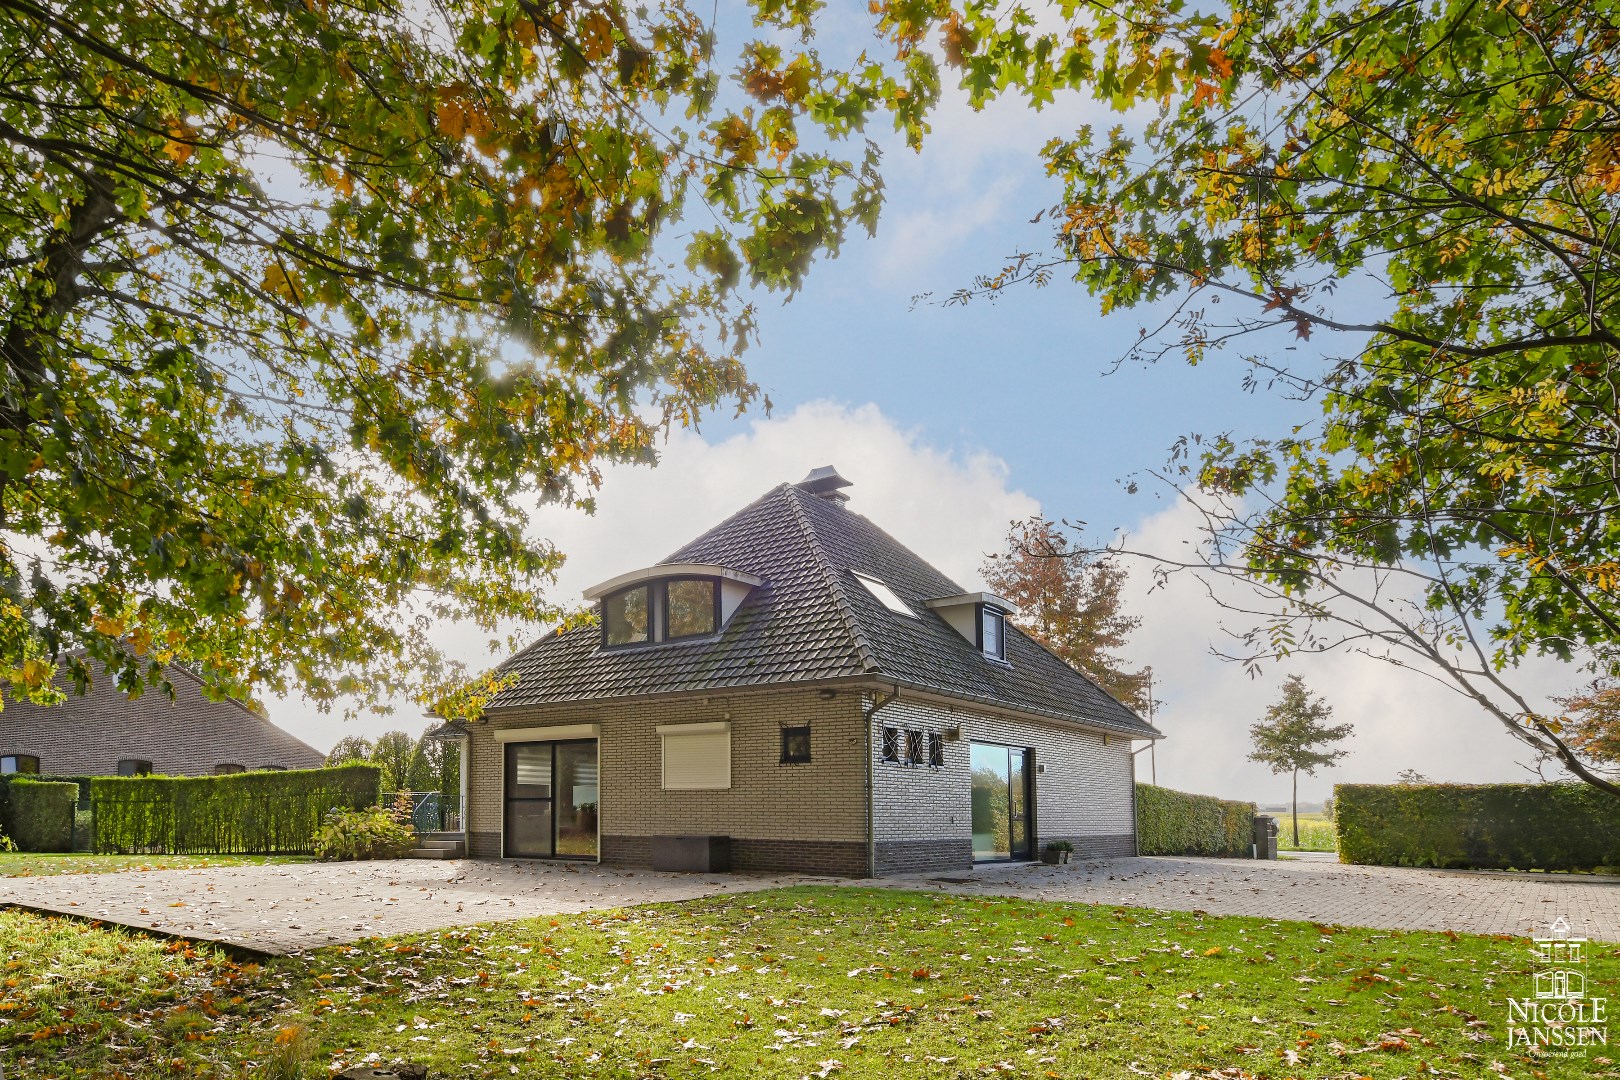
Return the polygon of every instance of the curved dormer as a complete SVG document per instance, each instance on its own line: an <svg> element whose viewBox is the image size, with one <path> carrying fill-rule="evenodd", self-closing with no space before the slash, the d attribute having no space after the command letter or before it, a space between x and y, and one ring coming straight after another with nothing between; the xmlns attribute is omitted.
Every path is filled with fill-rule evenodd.
<svg viewBox="0 0 1620 1080"><path fill-rule="evenodd" d="M764 578L717 564L682 562L660 564L616 576L585 591L584 599L600 601L602 647L611 649L639 647L706 637L719 632L754 588L764 584Z"/></svg>

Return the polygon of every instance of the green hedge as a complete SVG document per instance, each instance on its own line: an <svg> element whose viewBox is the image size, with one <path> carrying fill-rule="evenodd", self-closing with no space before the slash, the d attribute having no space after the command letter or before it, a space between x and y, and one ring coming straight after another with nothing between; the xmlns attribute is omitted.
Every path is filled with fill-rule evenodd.
<svg viewBox="0 0 1620 1080"><path fill-rule="evenodd" d="M236 854L309 853L315 833L329 809L374 807L379 797L380 769L373 765L347 764L335 767L310 770L249 772L207 777L98 777L90 785L95 831L95 851L107 853Z"/></svg>
<svg viewBox="0 0 1620 1080"><path fill-rule="evenodd" d="M1136 809L1139 853L1143 855L1185 855L1248 856L1252 854L1252 834L1255 804L1184 793L1139 782L1136 786Z"/></svg>
<svg viewBox="0 0 1620 1080"><path fill-rule="evenodd" d="M14 777L8 785L5 821L5 831L22 852L69 852L73 850L73 830L75 810L78 799L78 786L71 782L45 782Z"/></svg>
<svg viewBox="0 0 1620 1080"><path fill-rule="evenodd" d="M1620 867L1620 801L1587 785L1575 783L1547 784L1435 785L1337 785L1335 811L1341 861L1348 863L1456 868L1498 868L1557 870Z"/></svg>

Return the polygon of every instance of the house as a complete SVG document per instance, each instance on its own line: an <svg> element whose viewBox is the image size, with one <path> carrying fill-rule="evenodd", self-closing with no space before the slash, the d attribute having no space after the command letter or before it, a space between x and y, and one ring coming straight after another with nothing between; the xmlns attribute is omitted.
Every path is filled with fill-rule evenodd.
<svg viewBox="0 0 1620 1080"><path fill-rule="evenodd" d="M322 767L325 755L282 730L237 700L212 701L203 696L201 679L181 665L170 665L168 672L175 698L151 689L137 698L128 698L109 677L96 679L82 697L62 678L67 701L54 707L7 700L0 714L0 774L35 773L64 776L164 774L169 775L208 775L260 769L301 769Z"/></svg>
<svg viewBox="0 0 1620 1080"><path fill-rule="evenodd" d="M584 593L600 606L600 626L551 633L501 666L517 680L494 697L468 732L468 848L477 857L592 859L608 864L671 866L696 849L699 864L859 876L965 869L977 861L1029 859L1049 840L1068 840L1083 857L1135 854L1133 743L1160 733L1008 622L1011 604L995 595L967 592L847 505L848 481L824 467L797 484L779 486L658 564L622 574Z"/></svg>

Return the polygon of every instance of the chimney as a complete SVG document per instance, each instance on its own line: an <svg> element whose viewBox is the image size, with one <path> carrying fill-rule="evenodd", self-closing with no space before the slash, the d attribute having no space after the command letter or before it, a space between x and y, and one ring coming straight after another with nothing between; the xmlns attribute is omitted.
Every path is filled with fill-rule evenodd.
<svg viewBox="0 0 1620 1080"><path fill-rule="evenodd" d="M848 496L838 489L852 487L852 482L842 477L833 466L824 466L810 471L805 478L796 485L802 491L835 504L842 504L848 502Z"/></svg>

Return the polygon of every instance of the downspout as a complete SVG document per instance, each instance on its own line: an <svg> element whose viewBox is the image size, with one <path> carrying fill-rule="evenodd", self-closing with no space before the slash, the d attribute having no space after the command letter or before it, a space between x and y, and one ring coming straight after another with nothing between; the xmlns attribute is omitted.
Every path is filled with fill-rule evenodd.
<svg viewBox="0 0 1620 1080"><path fill-rule="evenodd" d="M875 841L875 761L873 753L873 721L877 712L895 701L900 694L897 684L887 696L873 699L872 705L863 711L865 738L867 774L866 793L866 820L868 867L868 876L876 878Z"/></svg>
<svg viewBox="0 0 1620 1080"><path fill-rule="evenodd" d="M470 731L460 739L459 768L459 822L462 834L463 854L470 857L469 789L470 755L472 744Z"/></svg>

